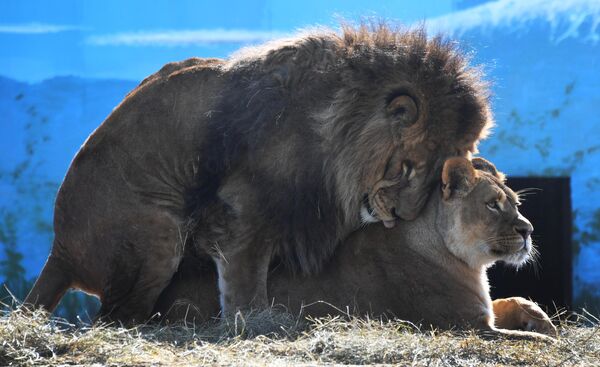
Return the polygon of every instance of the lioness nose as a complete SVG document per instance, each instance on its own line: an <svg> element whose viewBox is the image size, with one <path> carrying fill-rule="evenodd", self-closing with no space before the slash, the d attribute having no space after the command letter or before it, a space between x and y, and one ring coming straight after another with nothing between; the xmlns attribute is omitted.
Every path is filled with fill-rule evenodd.
<svg viewBox="0 0 600 367"><path fill-rule="evenodd" d="M527 223L520 223L516 225L515 225L514 229L516 233L520 234L523 238L525 241L530 236L533 231L533 227L531 224Z"/></svg>

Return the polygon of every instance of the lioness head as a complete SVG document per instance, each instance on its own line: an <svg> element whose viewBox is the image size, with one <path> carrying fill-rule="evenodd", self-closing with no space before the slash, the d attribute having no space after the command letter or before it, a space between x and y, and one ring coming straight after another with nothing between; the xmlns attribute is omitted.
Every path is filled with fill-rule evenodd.
<svg viewBox="0 0 600 367"><path fill-rule="evenodd" d="M442 215L438 217L440 227L445 235L446 245L453 254L474 268L488 265L498 260L517 266L521 265L528 259L532 249L531 234L533 230L532 224L519 213L518 207L520 203L517 195L504 184L504 176L496 170L493 164L481 158L475 158L471 161L459 157L448 159L443 166L441 193L442 199L440 203Z"/></svg>
<svg viewBox="0 0 600 367"><path fill-rule="evenodd" d="M316 116L324 122L324 130L333 151L335 179L343 203L352 203L361 199L360 216L364 222L383 221L386 227L393 227L397 219L411 220L417 217L439 177L443 163L448 157L457 156L469 157L493 123L488 101L487 88L476 68L469 67L466 59L451 42L438 38L429 39L423 30L393 30L386 26L372 27L346 28L343 36L336 40L342 61L335 66L341 88L335 90L333 99L326 109Z"/></svg>

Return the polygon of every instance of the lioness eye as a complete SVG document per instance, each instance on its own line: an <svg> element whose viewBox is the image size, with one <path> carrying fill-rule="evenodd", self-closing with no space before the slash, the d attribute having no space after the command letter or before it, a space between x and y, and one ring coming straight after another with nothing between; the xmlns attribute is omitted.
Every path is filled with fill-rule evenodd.
<svg viewBox="0 0 600 367"><path fill-rule="evenodd" d="M487 208L493 211L499 211L500 209L499 205L498 200L494 200L492 201L491 201L486 204Z"/></svg>

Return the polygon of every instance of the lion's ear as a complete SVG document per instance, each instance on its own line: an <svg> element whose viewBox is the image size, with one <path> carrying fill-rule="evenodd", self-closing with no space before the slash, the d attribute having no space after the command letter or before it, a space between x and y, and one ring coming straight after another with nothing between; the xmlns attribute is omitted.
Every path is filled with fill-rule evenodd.
<svg viewBox="0 0 600 367"><path fill-rule="evenodd" d="M469 193L474 186L477 180L477 174L473 165L467 158L461 157L453 157L445 161L442 172L442 188L443 198L446 199L457 196L463 196Z"/></svg>
<svg viewBox="0 0 600 367"><path fill-rule="evenodd" d="M505 181L505 175L501 172L497 170L494 164L487 160L483 158L479 157L474 157L476 158L472 158L472 164L475 169L488 172L503 182Z"/></svg>

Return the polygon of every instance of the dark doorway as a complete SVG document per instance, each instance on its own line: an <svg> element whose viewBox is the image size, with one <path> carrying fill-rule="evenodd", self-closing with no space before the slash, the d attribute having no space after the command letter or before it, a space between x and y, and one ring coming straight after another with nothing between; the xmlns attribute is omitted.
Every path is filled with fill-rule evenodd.
<svg viewBox="0 0 600 367"><path fill-rule="evenodd" d="M524 198L520 212L531 221L534 227L533 240L540 254L537 268L530 264L517 271L512 268L499 263L488 271L493 299L514 296L520 296L531 299L546 307L550 311L554 311L554 306L572 308L572 251L571 242L572 220L570 186L570 179L566 177L550 178L528 177L513 177L508 179L508 185L515 191L532 188Z"/></svg>

